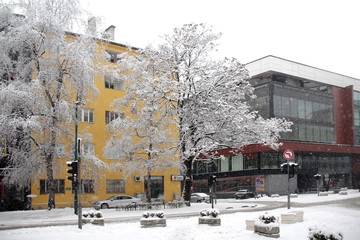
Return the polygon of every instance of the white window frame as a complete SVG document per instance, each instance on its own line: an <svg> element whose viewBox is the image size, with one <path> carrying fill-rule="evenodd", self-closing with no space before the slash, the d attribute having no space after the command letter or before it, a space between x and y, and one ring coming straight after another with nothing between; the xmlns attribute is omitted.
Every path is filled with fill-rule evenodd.
<svg viewBox="0 0 360 240"><path fill-rule="evenodd" d="M120 118L124 119L125 115L124 113L111 111L105 111L105 123L108 124L112 121L118 118Z"/></svg>
<svg viewBox="0 0 360 240"><path fill-rule="evenodd" d="M95 145L92 143L85 143L83 144L82 145L82 154L85 155L95 156Z"/></svg>
<svg viewBox="0 0 360 240"><path fill-rule="evenodd" d="M84 108L86 109L81 109L80 116L80 120L81 122L94 123L94 110L92 109L88 109Z"/></svg>
<svg viewBox="0 0 360 240"><path fill-rule="evenodd" d="M104 87L108 89L112 89L116 90L125 91L125 81L121 79L113 77L114 76L105 75L104 80Z"/></svg>

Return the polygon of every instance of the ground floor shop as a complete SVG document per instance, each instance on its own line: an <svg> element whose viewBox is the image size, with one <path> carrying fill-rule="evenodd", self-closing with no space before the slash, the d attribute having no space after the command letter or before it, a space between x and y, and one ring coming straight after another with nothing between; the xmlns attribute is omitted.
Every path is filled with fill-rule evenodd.
<svg viewBox="0 0 360 240"><path fill-rule="evenodd" d="M205 159L194 164L194 175L193 192L208 192L207 180L209 175L216 175L218 181L216 185L216 191L220 197L232 197L235 192L240 189L248 189L255 192L270 194L287 194L288 179L287 174L281 171L281 164L288 162L283 156L283 151L292 148L296 156L291 161L297 164L295 176L290 179L290 188L291 192L311 192L316 191L318 187L322 190L332 190L337 191L342 188L358 188L360 184L360 147L319 144L289 143L285 143L282 149L276 151L270 150L260 146L251 146L240 151L228 150L223 150L219 151L218 156L213 159ZM314 179L316 174L320 175L320 179Z"/></svg>

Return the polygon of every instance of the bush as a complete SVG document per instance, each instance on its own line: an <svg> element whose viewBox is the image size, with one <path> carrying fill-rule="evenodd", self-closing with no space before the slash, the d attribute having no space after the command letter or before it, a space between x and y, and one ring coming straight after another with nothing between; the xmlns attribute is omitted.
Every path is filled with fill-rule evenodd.
<svg viewBox="0 0 360 240"><path fill-rule="evenodd" d="M321 229L316 226L312 227L309 227L309 231L308 238L310 240L342 240L343 238L343 234L341 233L337 233L328 229L325 227L321 228Z"/></svg>
<svg viewBox="0 0 360 240"><path fill-rule="evenodd" d="M200 215L201 217L205 217L209 216L215 218L219 215L219 211L216 209L204 209L200 211Z"/></svg>
<svg viewBox="0 0 360 240"><path fill-rule="evenodd" d="M142 214L143 218L150 218L148 217L154 218L152 217L164 218L165 216L163 212L161 211L157 211L159 212L145 212Z"/></svg>
<svg viewBox="0 0 360 240"><path fill-rule="evenodd" d="M275 216L271 215L270 215L267 213L264 214L259 216L259 220L264 223L266 224L275 223L276 223L277 219Z"/></svg>

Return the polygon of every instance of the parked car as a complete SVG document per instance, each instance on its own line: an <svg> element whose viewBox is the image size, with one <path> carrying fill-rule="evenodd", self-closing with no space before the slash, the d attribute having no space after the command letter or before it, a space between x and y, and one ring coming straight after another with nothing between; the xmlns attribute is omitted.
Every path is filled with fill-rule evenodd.
<svg viewBox="0 0 360 240"><path fill-rule="evenodd" d="M125 195L118 195L116 196L110 197L110 198L106 200L100 201L95 202L93 207L96 209L99 209L114 208L118 206L134 203L138 204L143 202L142 201L140 198L136 198L131 196Z"/></svg>
<svg viewBox="0 0 360 240"><path fill-rule="evenodd" d="M246 189L242 189L244 190L240 190L235 193L235 198L238 199L240 198L241 199L251 198L255 197L255 193L252 192Z"/></svg>
<svg viewBox="0 0 360 240"><path fill-rule="evenodd" d="M204 193L192 193L191 196L190 202L198 202L196 203L205 202L210 202L210 196Z"/></svg>

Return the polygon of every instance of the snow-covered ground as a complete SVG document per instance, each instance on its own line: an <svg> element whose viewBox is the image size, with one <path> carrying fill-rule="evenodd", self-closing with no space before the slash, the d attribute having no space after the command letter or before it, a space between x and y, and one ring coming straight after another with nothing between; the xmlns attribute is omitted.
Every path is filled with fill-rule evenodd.
<svg viewBox="0 0 360 240"><path fill-rule="evenodd" d="M224 240L229 239L268 239L256 234L252 231L246 230L245 219L255 219L264 212L262 208L270 205L283 204L283 207L266 212L276 216L289 211L286 207L287 197L282 195L279 199L266 197L250 200L220 199L215 206L221 212L236 210L240 212L221 215L221 226L198 225L198 217L193 216L176 218L167 217L167 227L151 228L141 228L139 220L143 211L118 211L114 209L102 210L105 221L119 219L127 217L132 220L125 222L107 222L103 227L89 224L83 225L83 229L78 229L77 225L25 228L1 231L1 239L34 239L39 240L76 239L80 240L99 239L154 239L158 240L167 239L185 240L218 239ZM291 200L294 206L298 203L303 204L311 204L306 207L291 207L290 211L300 210L304 212L304 222L292 224L280 224L280 239L307 240L308 228L313 226L324 227L330 230L343 233L345 240L358 240L360 235L360 191L348 190L349 194L344 196L336 194L325 197L319 197L315 194L305 194ZM8 212L0 212L0 226L9 226L19 224L42 224L60 222L76 222L77 216L73 214L73 209L64 209ZM192 204L192 206L174 209L160 209L168 216L183 214L197 214L202 208L211 208L210 204ZM342 200L357 198L352 204L342 204ZM328 205L327 201L336 201ZM310 203L321 203L315 206Z"/></svg>

